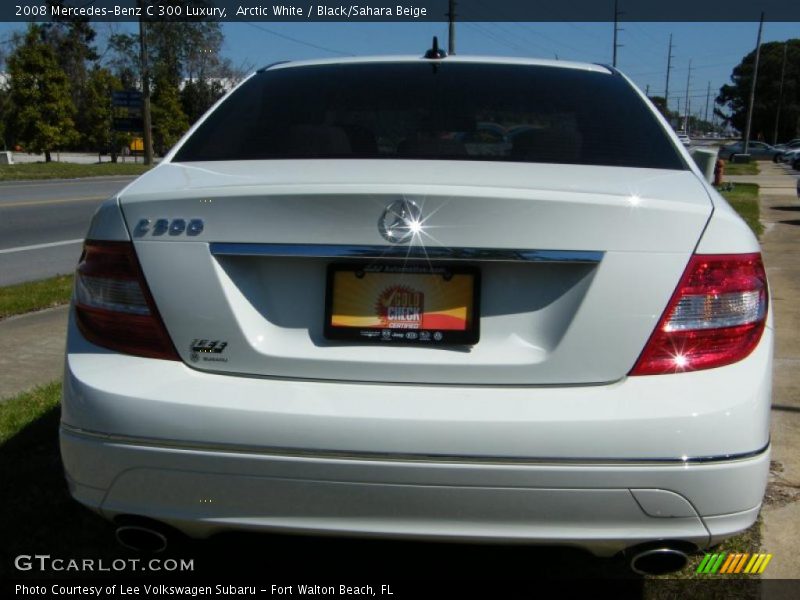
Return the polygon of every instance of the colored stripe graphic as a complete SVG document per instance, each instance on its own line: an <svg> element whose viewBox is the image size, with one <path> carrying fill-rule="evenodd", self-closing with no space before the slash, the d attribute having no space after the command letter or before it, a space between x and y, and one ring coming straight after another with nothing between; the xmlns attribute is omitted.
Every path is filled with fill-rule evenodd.
<svg viewBox="0 0 800 600"><path fill-rule="evenodd" d="M711 571L719 555L715 553L716 554L712 554L710 558L703 571L701 571L705 574L711 573Z"/></svg>
<svg viewBox="0 0 800 600"><path fill-rule="evenodd" d="M720 573L728 573L730 568L735 562L739 555L737 554L730 554L727 559L724 563L720 570Z"/></svg>
<svg viewBox="0 0 800 600"><path fill-rule="evenodd" d="M734 574L738 573L755 574L763 573L773 556L772 554L757 553L753 554L745 553L733 553L729 554L725 553L706 553L696 570L697 574Z"/></svg>
<svg viewBox="0 0 800 600"><path fill-rule="evenodd" d="M762 563L758 572L759 573L763 573L767 565L771 560L773 556L772 554L767 554L764 559Z"/></svg>
<svg viewBox="0 0 800 600"><path fill-rule="evenodd" d="M745 563L749 557L749 553L744 553L739 560L737 565L734 571L736 573L740 573L744 567Z"/></svg>
<svg viewBox="0 0 800 600"><path fill-rule="evenodd" d="M743 572L746 573L750 573L756 561L758 560L759 554L754 554L748 563Z"/></svg>
<svg viewBox="0 0 800 600"><path fill-rule="evenodd" d="M699 565L698 565L696 572L697 573L702 573L706 572L704 570L706 566L710 560L711 556L707 552Z"/></svg>
<svg viewBox="0 0 800 600"><path fill-rule="evenodd" d="M711 573L717 573L726 555L726 553L720 553L720 554L718 558L711 571Z"/></svg>

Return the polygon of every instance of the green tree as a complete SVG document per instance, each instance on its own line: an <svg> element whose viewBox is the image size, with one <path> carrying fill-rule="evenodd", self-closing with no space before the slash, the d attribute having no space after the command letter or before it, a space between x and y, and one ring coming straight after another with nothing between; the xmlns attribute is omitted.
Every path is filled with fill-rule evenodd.
<svg viewBox="0 0 800 600"><path fill-rule="evenodd" d="M87 17L56 17L42 24L42 33L44 41L53 48L59 64L70 82L70 93L76 109L75 122L81 137L76 143L85 148L90 147L84 133L90 125L84 120L90 109L86 96L89 71L100 58L94 43L97 34ZM54 7L68 5L64 0L46 0L47 4Z"/></svg>
<svg viewBox="0 0 800 600"><path fill-rule="evenodd" d="M184 83L180 93L181 103L184 111L187 116L190 123L194 122L202 116L226 91L222 84L219 80L190 79Z"/></svg>
<svg viewBox="0 0 800 600"><path fill-rule="evenodd" d="M176 141L189 125L198 118L225 93L227 86L243 77L244 72L233 68L228 60L220 55L224 39L219 22L146 22L145 29L150 69L153 110L154 144L161 153ZM117 77L121 78L124 88L140 87L141 77L138 36L130 34L117 34L109 37L109 55L107 63Z"/></svg>
<svg viewBox="0 0 800 600"><path fill-rule="evenodd" d="M154 83L154 90L152 97L153 144L156 152L163 155L169 150L188 129L189 125L188 119L182 108L178 86L163 69L158 69Z"/></svg>
<svg viewBox="0 0 800 600"><path fill-rule="evenodd" d="M99 154L108 147L111 156L112 162L116 162L118 148L127 143L129 136L121 132L114 132L112 128L115 112L121 110L113 108L112 101L112 93L123 89L121 81L106 68L95 67L89 72L85 96L89 110L85 115L86 128L84 132L85 141L90 148L97 150Z"/></svg>
<svg viewBox="0 0 800 600"><path fill-rule="evenodd" d="M650 100L663 115L667 116L666 106L666 102L664 96L656 96L654 95L649 97Z"/></svg>
<svg viewBox="0 0 800 600"><path fill-rule="evenodd" d="M0 84L0 141L3 150L6 150L10 142L7 138L6 134L7 126L7 118L9 103L8 92Z"/></svg>
<svg viewBox="0 0 800 600"><path fill-rule="evenodd" d="M43 39L54 49L59 64L67 75L70 81L74 83L71 93L75 104L79 105L81 98L81 93L87 80L90 66L100 58L94 43L97 34L87 19L74 19L48 22L42 25Z"/></svg>
<svg viewBox="0 0 800 600"><path fill-rule="evenodd" d="M793 39L786 42L770 42L762 44L751 130L751 140L761 139L772 142L773 140L780 96L780 83L784 52L784 45L786 45L786 66L782 101L781 104L777 140L785 140L797 137L800 132L800 39ZM732 84L722 86L716 101L720 108L715 109L715 114L737 129L743 132L746 126L746 118L754 68L755 51L751 51L734 69L731 76Z"/></svg>
<svg viewBox="0 0 800 600"><path fill-rule="evenodd" d="M106 64L117 78L122 82L123 89L129 89L137 87L140 83L140 52L138 35L123 33L111 35L108 40L108 48L109 58Z"/></svg>
<svg viewBox="0 0 800 600"><path fill-rule="evenodd" d="M43 39L41 26L31 24L20 44L8 57L8 72L10 83L11 118L14 122L18 139L29 151L44 152L46 161L51 162L51 151L77 139L74 120L75 107L71 97L69 80L60 66L53 50Z"/></svg>
<svg viewBox="0 0 800 600"><path fill-rule="evenodd" d="M5 150L10 142L7 138L7 123L9 108L10 104L6 78L4 75L0 75L0 142ZM0 45L0 73L4 72L5 59L5 55Z"/></svg>

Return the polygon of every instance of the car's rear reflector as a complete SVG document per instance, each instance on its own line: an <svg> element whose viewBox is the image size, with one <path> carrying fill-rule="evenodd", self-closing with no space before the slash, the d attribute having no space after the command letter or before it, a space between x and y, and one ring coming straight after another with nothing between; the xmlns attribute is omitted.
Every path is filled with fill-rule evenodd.
<svg viewBox="0 0 800 600"><path fill-rule="evenodd" d="M178 356L160 317L146 284L132 244L128 242L87 241L77 269L75 288L75 309L77 324L83 335L94 344L125 353L144 357L179 360Z"/></svg>
<svg viewBox="0 0 800 600"><path fill-rule="evenodd" d="M760 340L766 321L768 297L766 276L760 253L728 255L693 255L662 317L630 375L648 375L672 373L717 367L737 362L750 354Z"/></svg>

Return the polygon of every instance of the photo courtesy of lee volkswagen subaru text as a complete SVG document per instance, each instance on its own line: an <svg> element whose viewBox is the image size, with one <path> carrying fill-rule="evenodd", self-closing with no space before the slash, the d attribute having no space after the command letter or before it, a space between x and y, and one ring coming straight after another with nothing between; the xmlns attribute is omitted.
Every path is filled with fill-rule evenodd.
<svg viewBox="0 0 800 600"><path fill-rule="evenodd" d="M119 537L148 537L160 522L200 539L221 531L250 530L572 545L606 557L626 549L639 559L683 561L684 553L710 547L755 522L768 474L773 333L766 277L757 241L740 218L704 179L668 124L625 76L611 67L562 61L453 57L433 50L423 57L358 58L274 64L255 73L208 112L157 166L102 205L93 220L78 269L68 333L60 446L72 496L123 527Z"/></svg>

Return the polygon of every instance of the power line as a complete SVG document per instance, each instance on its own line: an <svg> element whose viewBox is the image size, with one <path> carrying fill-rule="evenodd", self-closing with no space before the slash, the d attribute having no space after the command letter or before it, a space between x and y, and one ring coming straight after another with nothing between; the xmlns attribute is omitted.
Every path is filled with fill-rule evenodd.
<svg viewBox="0 0 800 600"><path fill-rule="evenodd" d="M491 25L503 32L507 35L512 36L518 40L534 49L537 54L541 52L548 54L553 50L550 48L534 42L527 37L519 34L507 27L502 26L498 23L487 23L487 25Z"/></svg>
<svg viewBox="0 0 800 600"><path fill-rule="evenodd" d="M502 37L480 24L471 22L464 23L485 37L499 44L516 51L517 52L526 53L527 51L516 43Z"/></svg>
<svg viewBox="0 0 800 600"><path fill-rule="evenodd" d="M717 68L717 67L730 65L733 64L729 61L726 62L702 65L693 65L692 69L695 71ZM649 71L645 72L629 72L625 74L632 76L637 76L656 75L661 73L664 71ZM674 66L671 68L675 71L683 71L684 67L678 67Z"/></svg>
<svg viewBox="0 0 800 600"><path fill-rule="evenodd" d="M647 38L643 38L641 34L634 28L642 23L626 22L626 27L624 30L626 33L626 39L637 43L636 52L637 56L641 52L645 52L650 54L655 57L661 58L662 54L654 49L652 46L652 37L647 33Z"/></svg>
<svg viewBox="0 0 800 600"><path fill-rule="evenodd" d="M559 46L576 52L580 55L584 55L587 53L585 49L578 48L566 43L562 40L553 38L532 28L525 23L515 22L514 24L517 26L528 30L536 36L537 36Z"/></svg>
<svg viewBox="0 0 800 600"><path fill-rule="evenodd" d="M245 21L244 23L250 26L268 33L280 38L299 44L335 54L346 56L353 56L353 53L342 51L310 42L284 34L278 32L249 21Z"/></svg>

